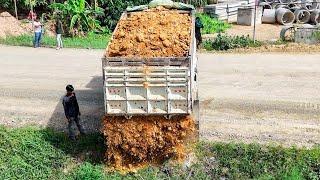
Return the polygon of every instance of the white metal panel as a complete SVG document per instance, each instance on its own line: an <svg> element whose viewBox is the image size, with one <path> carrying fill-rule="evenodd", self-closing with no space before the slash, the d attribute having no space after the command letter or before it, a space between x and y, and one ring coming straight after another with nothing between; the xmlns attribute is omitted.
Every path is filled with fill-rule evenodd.
<svg viewBox="0 0 320 180"><path fill-rule="evenodd" d="M142 87L126 87L127 97L128 100L145 100L147 99L147 95L146 88L145 89L142 85Z"/></svg>
<svg viewBox="0 0 320 180"><path fill-rule="evenodd" d="M106 100L126 100L125 87L123 86L121 87L115 86L111 87L106 88L105 92L106 94Z"/></svg>
<svg viewBox="0 0 320 180"><path fill-rule="evenodd" d="M151 100L166 100L167 98L167 93L166 86L162 86L164 87L149 87L148 90L148 99Z"/></svg>
<svg viewBox="0 0 320 180"><path fill-rule="evenodd" d="M146 114L147 112L147 101L127 101L127 113L130 114Z"/></svg>
<svg viewBox="0 0 320 180"><path fill-rule="evenodd" d="M188 106L189 108L187 101L175 100L171 100L173 101L169 101L169 114L187 114L188 112Z"/></svg>
<svg viewBox="0 0 320 180"><path fill-rule="evenodd" d="M107 107L106 109L108 114L122 114L126 113L126 101L106 101L106 105Z"/></svg>
<svg viewBox="0 0 320 180"><path fill-rule="evenodd" d="M167 102L165 101L149 101L148 103L149 109L148 113L155 114L167 114Z"/></svg>
<svg viewBox="0 0 320 180"><path fill-rule="evenodd" d="M187 100L188 96L188 89L187 91L188 86L179 86L177 87L169 87L168 98L170 100Z"/></svg>
<svg viewBox="0 0 320 180"><path fill-rule="evenodd" d="M161 114L165 115L176 114L189 114L191 111L190 97L189 93L191 92L190 85L190 73L187 67L147 67L104 67L105 81L105 98L107 113L112 114L124 115L141 114Z"/></svg>

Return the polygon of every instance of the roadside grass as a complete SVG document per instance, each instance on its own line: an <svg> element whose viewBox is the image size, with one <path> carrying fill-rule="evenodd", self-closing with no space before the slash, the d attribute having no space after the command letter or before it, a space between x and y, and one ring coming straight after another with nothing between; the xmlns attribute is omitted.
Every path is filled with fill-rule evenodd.
<svg viewBox="0 0 320 180"><path fill-rule="evenodd" d="M91 134L81 138L75 142L70 142L65 134L56 132L50 129L42 129L31 127L12 129L0 126L0 179L84 179L88 180L93 179L219 179L223 178L228 179L319 179L320 175L320 146L309 149L301 148L285 148L278 146L266 146L254 144L228 143L214 143L202 142L198 143L195 149L197 160L190 168L182 168L181 166L168 163L160 167L151 167L141 170L136 173L130 173L125 175L117 172L109 172L105 170L104 161L104 153L106 148L103 142L103 137L98 133Z"/></svg>
<svg viewBox="0 0 320 180"><path fill-rule="evenodd" d="M64 47L67 48L81 48L88 49L86 48L95 49L105 49L110 38L110 35L103 35L99 34L89 33L87 36L83 37L64 37L62 38ZM33 35L27 34L23 35L17 36L8 36L5 38L0 39L0 44L10 45L15 46L24 46L33 47ZM51 47L52 48L56 46L56 41L55 37L52 37L44 35L42 38L41 42L41 46L47 47Z"/></svg>
<svg viewBox="0 0 320 180"><path fill-rule="evenodd" d="M220 33L212 40L209 39L204 41L202 45L204 49L205 49L208 51L226 51L230 49L243 48L255 47L259 47L263 45L263 42L259 41L254 41L248 36L231 36L224 34L220 34Z"/></svg>

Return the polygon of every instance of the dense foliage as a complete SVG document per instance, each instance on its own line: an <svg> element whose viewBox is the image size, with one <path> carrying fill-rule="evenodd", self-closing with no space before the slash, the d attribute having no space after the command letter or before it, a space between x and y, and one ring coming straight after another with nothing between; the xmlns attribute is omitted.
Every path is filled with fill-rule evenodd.
<svg viewBox="0 0 320 180"><path fill-rule="evenodd" d="M68 0L63 3L54 3L50 5L50 6L55 13L56 17L55 18L62 20L63 24L68 28L67 30L68 34L73 35L82 35L87 32L92 31L98 30L102 31L102 29L100 25L100 21L99 21L95 18L100 17L104 15L103 9L99 7L95 7L93 8L84 0Z"/></svg>
<svg viewBox="0 0 320 180"><path fill-rule="evenodd" d="M198 12L197 17L199 17L204 26L205 27L201 30L203 34L210 34L226 32L224 31L231 27L231 25L227 23L217 19L213 18L212 18L208 15L203 13L199 13Z"/></svg>
<svg viewBox="0 0 320 180"><path fill-rule="evenodd" d="M116 172L107 172L104 168L104 157L105 147L103 141L103 137L99 134L91 134L81 138L75 142L70 142L65 134L55 132L49 129L26 128L12 129L5 128L0 126L0 179L110 179L317 179L320 174L320 147L316 147L309 149L286 148L273 146L263 146L255 144L251 144L247 145L243 144L210 143L204 142L198 144L196 148L196 153L198 161L189 168L184 168L170 164L166 164L161 167L150 167L133 174L122 175Z"/></svg>
<svg viewBox="0 0 320 180"><path fill-rule="evenodd" d="M248 36L232 36L224 35L219 33L215 39L213 40L206 40L203 45L206 50L225 50L237 48L256 47L261 46L261 42L257 41L255 42Z"/></svg>
<svg viewBox="0 0 320 180"><path fill-rule="evenodd" d="M121 15L125 9L129 6L133 6L147 4L151 1L149 0L106 0L98 0L99 4L101 7L106 8L105 16L101 18L100 19L104 25L105 25L111 29L112 30L114 29Z"/></svg>

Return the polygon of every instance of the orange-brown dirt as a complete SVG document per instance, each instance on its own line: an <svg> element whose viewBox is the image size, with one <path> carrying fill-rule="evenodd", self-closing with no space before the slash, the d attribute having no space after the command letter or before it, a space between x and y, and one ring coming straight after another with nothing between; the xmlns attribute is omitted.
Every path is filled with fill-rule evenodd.
<svg viewBox="0 0 320 180"><path fill-rule="evenodd" d="M118 27L108 48L107 52L107 56L114 57L122 56L129 57L135 56L138 57L183 57L188 55L191 39L191 16L188 14L182 14L175 10L169 10L159 7L141 12L136 12L129 14L127 18L119 21Z"/></svg>
<svg viewBox="0 0 320 180"><path fill-rule="evenodd" d="M1 13L0 14L0 38L5 38L5 37L10 35L13 36L18 36L23 34L27 34L33 31L32 30L31 28L24 28L20 22L8 12L3 12Z"/></svg>
<svg viewBox="0 0 320 180"><path fill-rule="evenodd" d="M186 144L194 137L195 125L193 118L190 116L177 116L167 119L161 116L136 116L129 119L122 117L110 117L106 116L103 120L103 132L106 138L107 150L106 155L106 159L111 166L120 171L131 171L143 167L148 164L159 164L171 158L178 160L183 160L186 154Z"/></svg>

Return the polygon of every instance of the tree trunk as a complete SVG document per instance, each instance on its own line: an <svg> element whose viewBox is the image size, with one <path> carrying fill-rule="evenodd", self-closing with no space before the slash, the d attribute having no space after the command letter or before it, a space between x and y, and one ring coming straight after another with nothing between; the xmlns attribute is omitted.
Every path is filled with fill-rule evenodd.
<svg viewBox="0 0 320 180"><path fill-rule="evenodd" d="M16 19L18 19L17 7L17 3L16 0L14 0L15 12Z"/></svg>

